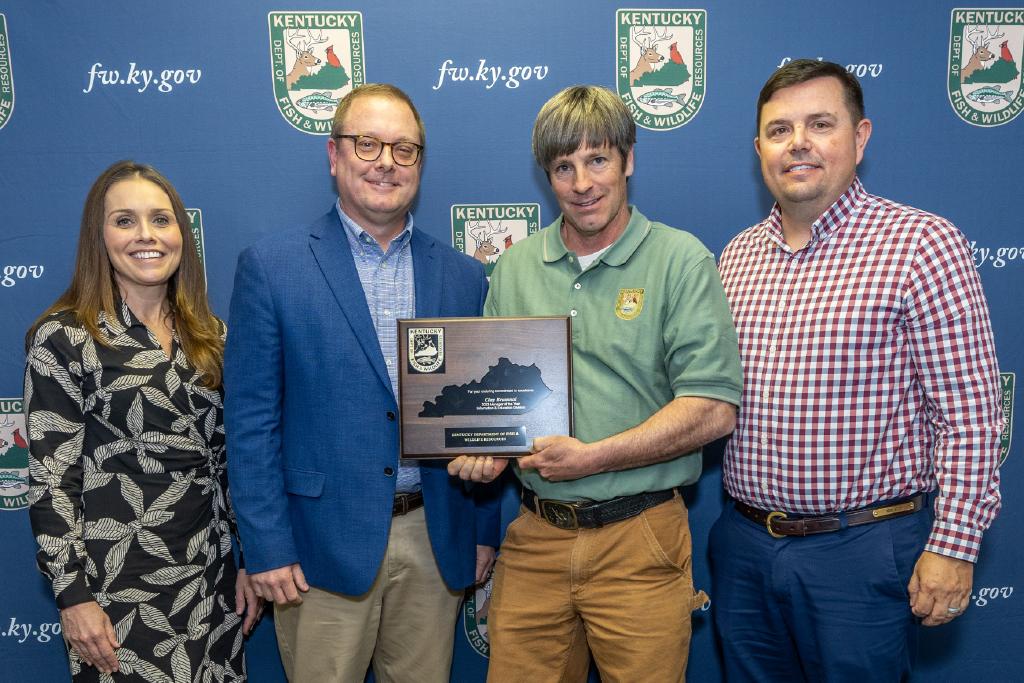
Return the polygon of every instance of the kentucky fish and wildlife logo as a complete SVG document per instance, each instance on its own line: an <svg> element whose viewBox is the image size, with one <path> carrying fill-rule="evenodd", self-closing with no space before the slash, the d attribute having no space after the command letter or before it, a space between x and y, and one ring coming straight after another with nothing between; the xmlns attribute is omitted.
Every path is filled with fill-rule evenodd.
<svg viewBox="0 0 1024 683"><path fill-rule="evenodd" d="M279 111L292 126L303 132L316 135L329 135L335 110L342 96L365 82L362 16L360 12L341 11L337 12L270 12L268 16L274 93Z"/></svg>
<svg viewBox="0 0 1024 683"><path fill-rule="evenodd" d="M28 505L29 476L29 455L27 437L23 412L23 402L21 398L1 398L0 403L0 510L14 510L24 508Z"/></svg>
<svg viewBox="0 0 1024 683"><path fill-rule="evenodd" d="M14 103L14 89L9 40L8 39L6 19L4 14L0 13L0 130L4 127L9 120L13 111Z"/></svg>
<svg viewBox="0 0 1024 683"><path fill-rule="evenodd" d="M540 205L535 203L520 204L454 204L451 208L452 242L454 248L474 258L484 264L486 274L489 278L499 257L515 243L538 231L540 227Z"/></svg>
<svg viewBox="0 0 1024 683"><path fill-rule="evenodd" d="M670 130L686 124L696 116L703 102L706 85L706 68L707 10L692 10L618 9L616 15L616 72L617 92L631 112L637 125L650 130Z"/></svg>
<svg viewBox="0 0 1024 683"><path fill-rule="evenodd" d="M489 643L487 623L488 608L493 588L493 573L483 585L471 588L466 593L463 603L463 621L465 634L468 642L477 653L484 657L489 657Z"/></svg>
<svg viewBox="0 0 1024 683"><path fill-rule="evenodd" d="M1008 456L1011 444L1013 421L1013 412L1015 381L1015 373L1000 373L1001 403L1002 410L1004 417L1004 428L1001 434L1000 445L1000 464L1004 463Z"/></svg>
<svg viewBox="0 0 1024 683"><path fill-rule="evenodd" d="M444 328L408 328L408 363L410 372L423 373L444 373Z"/></svg>
<svg viewBox="0 0 1024 683"><path fill-rule="evenodd" d="M629 321L638 317L643 309L644 297L644 288L623 288L619 290L616 302L615 311L616 316L623 320Z"/></svg>
<svg viewBox="0 0 1024 683"><path fill-rule="evenodd" d="M984 127L998 126L1013 120L1024 108L1024 95L1021 76L1024 47L1024 9L960 9L951 10L951 20L948 77L948 92L951 105L959 117L969 124Z"/></svg>
<svg viewBox="0 0 1024 683"><path fill-rule="evenodd" d="M205 253L204 234L202 214L201 209L195 208L186 208L186 212L188 216L192 235L195 243L198 257L203 265L204 273L204 280L206 274Z"/></svg>

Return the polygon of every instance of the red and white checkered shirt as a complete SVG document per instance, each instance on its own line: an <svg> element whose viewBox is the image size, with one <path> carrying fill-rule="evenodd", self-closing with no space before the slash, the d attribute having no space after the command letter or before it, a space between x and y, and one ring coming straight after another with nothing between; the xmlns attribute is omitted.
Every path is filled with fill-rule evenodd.
<svg viewBox="0 0 1024 683"><path fill-rule="evenodd" d="M808 514L821 514L854 509L938 488L934 525L926 550L974 562L982 536L999 510L999 437L1003 426L997 364L987 307L969 248L961 232L946 219L867 194L858 179L813 225L810 243L795 252L784 241L778 205L766 220L740 233L724 250L719 267L738 333L745 378L737 427L725 451L724 486L734 498L763 509Z"/></svg>

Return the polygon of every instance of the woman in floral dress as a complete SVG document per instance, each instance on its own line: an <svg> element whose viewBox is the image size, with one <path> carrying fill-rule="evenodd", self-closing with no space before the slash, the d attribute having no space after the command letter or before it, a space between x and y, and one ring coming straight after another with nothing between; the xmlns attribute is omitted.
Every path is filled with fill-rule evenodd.
<svg viewBox="0 0 1024 683"><path fill-rule="evenodd" d="M224 326L208 308L203 271L181 199L170 183L152 168L126 161L112 165L93 184L84 207L75 271L69 288L29 329L25 395L30 454L30 517L39 547L38 565L54 586L74 681L127 680L176 683L246 680L241 640L257 619L261 603L250 590L244 570L236 570L231 548L232 520L227 492L221 380Z"/></svg>

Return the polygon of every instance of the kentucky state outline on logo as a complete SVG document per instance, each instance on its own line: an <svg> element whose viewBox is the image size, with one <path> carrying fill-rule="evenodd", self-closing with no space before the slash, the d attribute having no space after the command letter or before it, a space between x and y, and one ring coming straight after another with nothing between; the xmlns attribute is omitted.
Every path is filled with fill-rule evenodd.
<svg viewBox="0 0 1024 683"><path fill-rule="evenodd" d="M455 249L472 257L484 264L486 275L490 277L500 255L517 242L540 230L540 206L535 203L521 204L455 204L451 206L452 244Z"/></svg>
<svg viewBox="0 0 1024 683"><path fill-rule="evenodd" d="M349 11L329 12L268 12L273 85L275 97L279 111L292 126L305 133L316 135L330 135L332 119L339 100L347 93L365 82L362 13Z"/></svg>
<svg viewBox="0 0 1024 683"><path fill-rule="evenodd" d="M958 8L951 11L948 87L950 103L959 117L971 125L990 127L1004 124L1014 119L1024 108L1024 94L1021 87L1022 54L1024 50L1024 9L972 9Z"/></svg>
<svg viewBox="0 0 1024 683"><path fill-rule="evenodd" d="M706 85L706 42L707 10L618 9L616 15L616 74L617 92L631 112L637 125L650 130L670 130L686 124L696 116L703 102Z"/></svg>
<svg viewBox="0 0 1024 683"><path fill-rule="evenodd" d="M25 508L28 503L29 479L29 455L23 408L22 398L1 398L0 403L0 510L13 510Z"/></svg>
<svg viewBox="0 0 1024 683"><path fill-rule="evenodd" d="M1000 445L1000 465L1007 459L1009 452L1012 438L1015 373L1009 372L1000 373L1001 387L1001 404L1004 417L1004 428L1001 434Z"/></svg>
<svg viewBox="0 0 1024 683"><path fill-rule="evenodd" d="M0 130L4 127L10 119L14 108L14 89L9 42L5 15L0 12Z"/></svg>

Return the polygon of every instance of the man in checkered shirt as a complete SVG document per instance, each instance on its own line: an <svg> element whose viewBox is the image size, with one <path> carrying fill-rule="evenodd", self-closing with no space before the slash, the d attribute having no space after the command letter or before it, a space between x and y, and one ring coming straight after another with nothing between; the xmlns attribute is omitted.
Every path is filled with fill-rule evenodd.
<svg viewBox="0 0 1024 683"><path fill-rule="evenodd" d="M986 303L967 243L959 230L945 219L868 194L855 174L872 130L858 81L838 64L800 59L778 69L760 91L756 145L765 182L777 202L767 219L737 235L722 253L720 270L739 336L745 384L736 428L725 454L723 482L732 499L711 532L715 620L729 680L903 680L912 667L918 621L928 627L948 623L968 608L974 566L983 534L1000 508L998 465L1001 418L998 371Z"/></svg>

